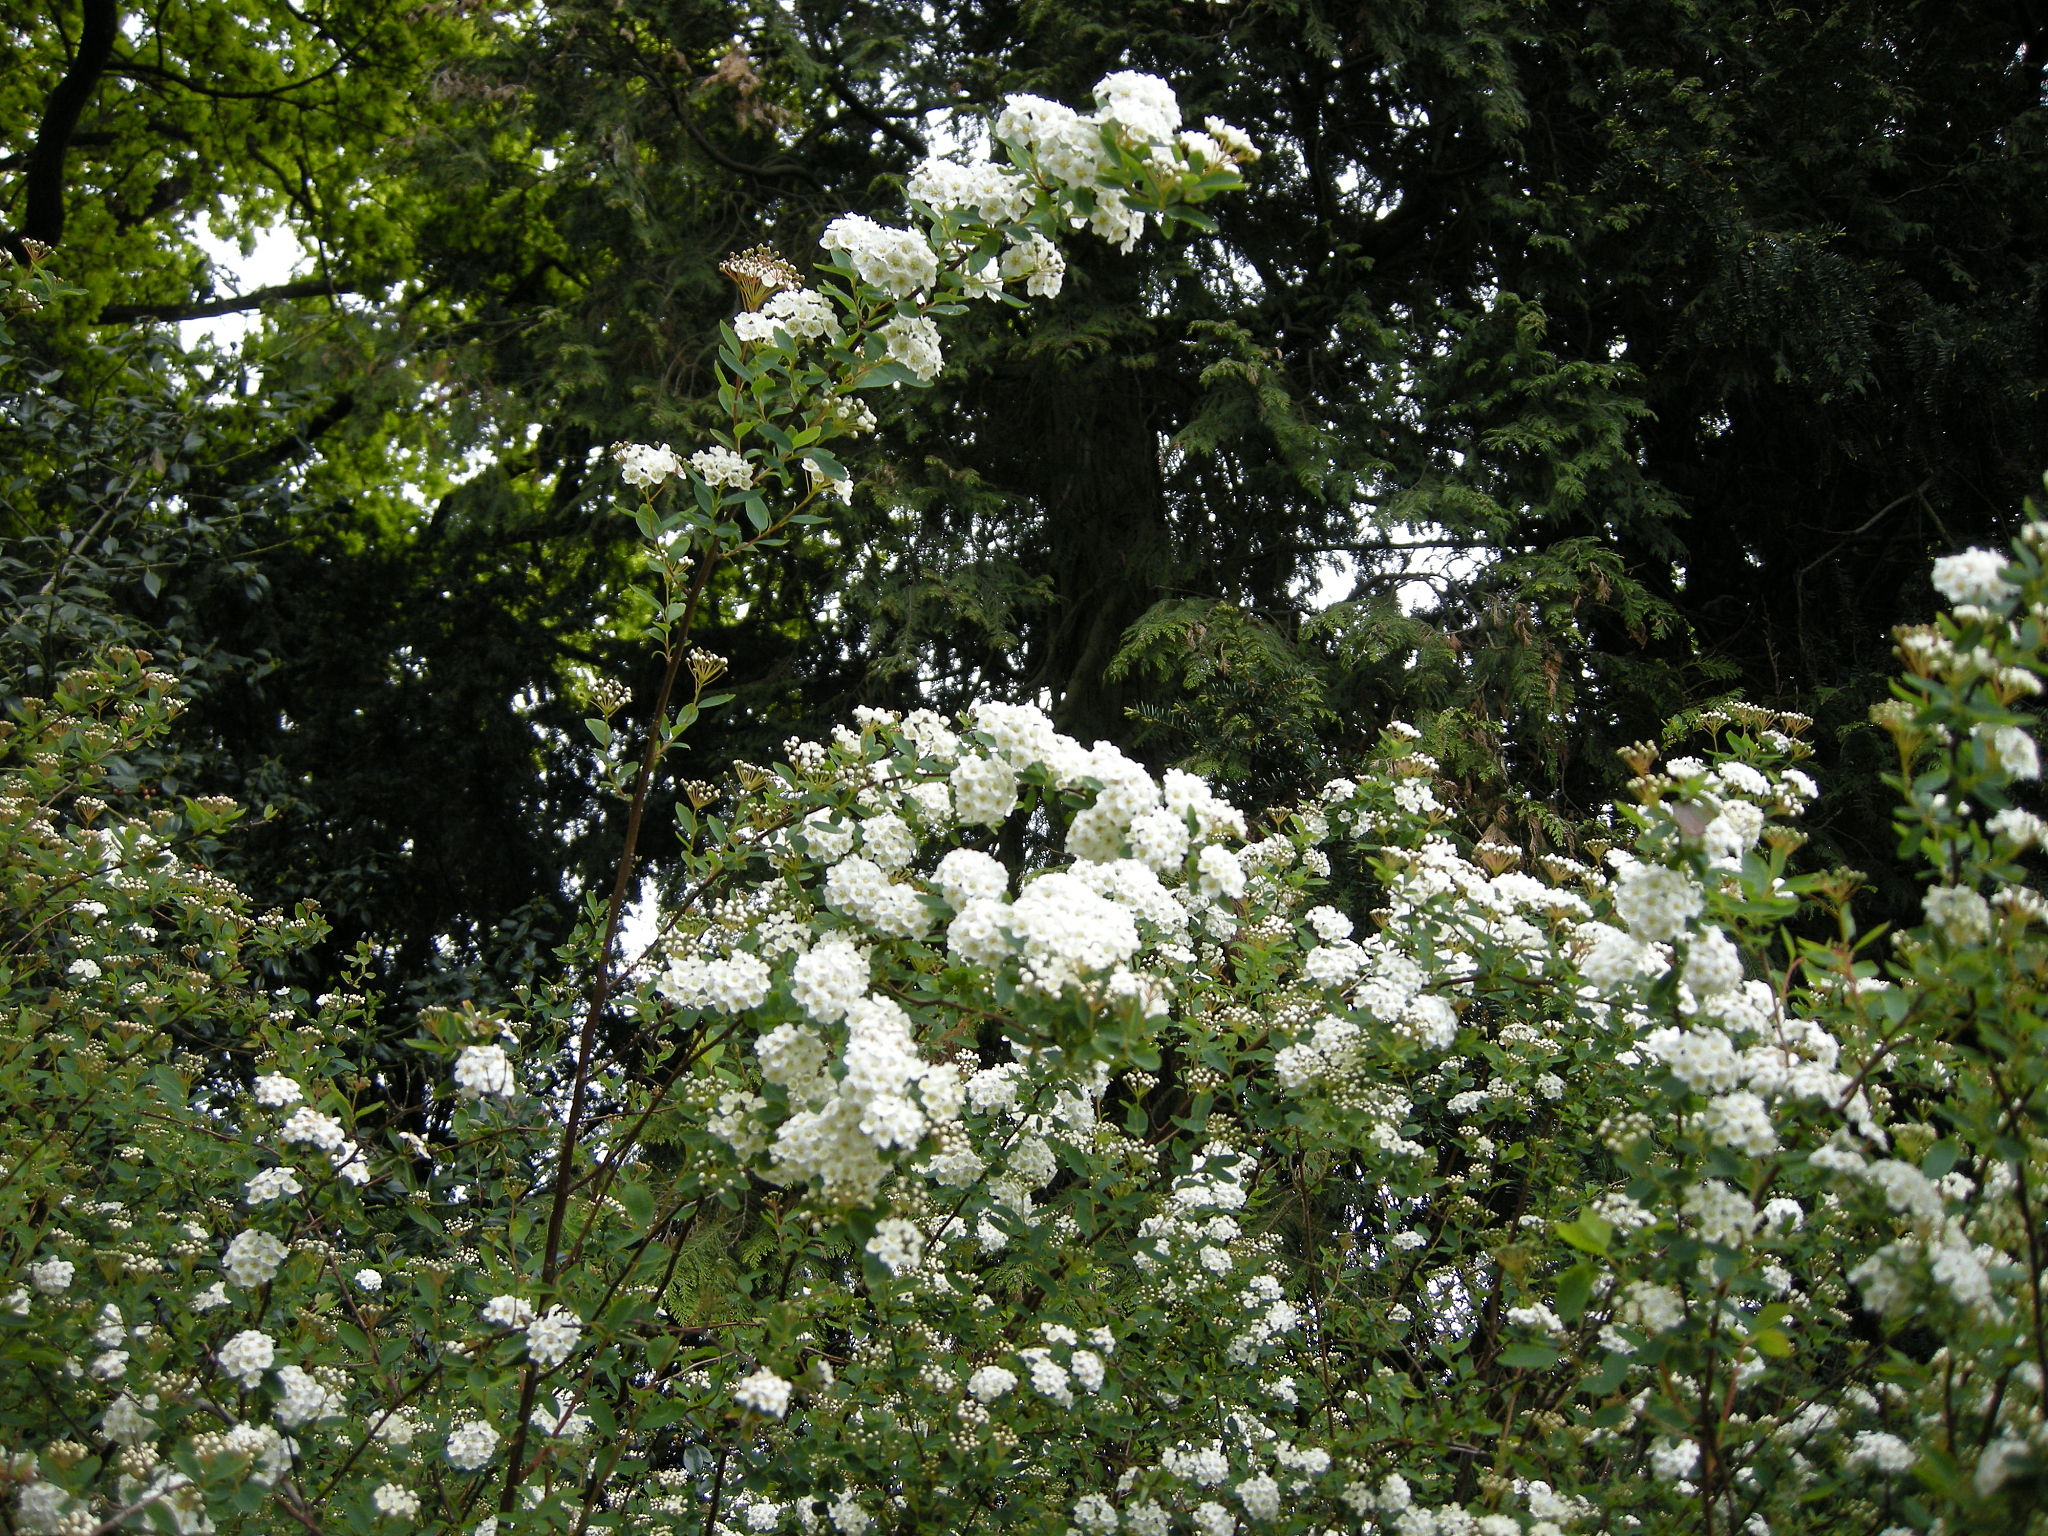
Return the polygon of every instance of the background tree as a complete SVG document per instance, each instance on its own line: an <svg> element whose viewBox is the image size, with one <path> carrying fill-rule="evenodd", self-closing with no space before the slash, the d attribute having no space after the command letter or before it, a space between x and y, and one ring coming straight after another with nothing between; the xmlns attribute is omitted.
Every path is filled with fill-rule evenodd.
<svg viewBox="0 0 2048 1536"><path fill-rule="evenodd" d="M1171 77L1190 111L1258 121L1265 161L1212 240L1179 253L1078 260L1065 296L1032 321L972 316L941 394L888 410L852 517L750 580L708 593L706 637L750 683L680 772L702 777L863 701L951 708L975 696L1044 697L1071 732L1140 742L1157 761L1196 755L1275 793L1367 744L1387 716L1415 716L1484 823L1524 841L1558 841L1614 791L1617 746L1730 689L1814 714L1834 796L1815 819L1823 853L1884 868L1875 747L1861 723L1887 626L1924 606L1923 553L1993 532L2042 458L2040 31L2027 7L1720 3L1613 8L1414 3L1339 14L1296 5L989 5L933 23L911 5L749 7L691 2L352 10L345 22L190 6L127 15L66 137L64 268L86 293L33 333L36 356L63 364L88 330L223 306L186 231L199 215L233 234L282 218L308 244L323 300L270 295L248 366L195 375L254 389L293 495L261 538L256 581L211 587L195 618L223 654L263 658L192 712L215 786L291 813L246 845L244 877L267 898L319 895L336 922L328 960L377 933L388 983L470 990L487 934L523 923L537 952L617 833L575 726L590 679L616 670L644 696L630 617L604 619L596 595L621 576L623 528L593 505L605 443L695 437L723 298L715 260L760 238L804 250L830 211L886 205L963 108L1020 88L1068 95L1124 61ZM93 54L82 10L16 32L5 150L42 175ZM1314 615L1332 560L1348 563L1351 598ZM1450 563L1414 612L1418 544ZM30 176L8 183L26 231Z"/></svg>

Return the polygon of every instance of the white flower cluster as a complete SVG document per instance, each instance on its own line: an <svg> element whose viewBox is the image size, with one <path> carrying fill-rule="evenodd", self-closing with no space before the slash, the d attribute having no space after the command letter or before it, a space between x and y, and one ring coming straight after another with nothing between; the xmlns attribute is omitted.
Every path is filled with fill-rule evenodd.
<svg viewBox="0 0 2048 1536"><path fill-rule="evenodd" d="M1017 171L985 162L963 165L941 160L928 161L911 175L906 185L908 196L940 215L964 209L983 222L999 227L1017 222L1031 211L1035 199L1033 186Z"/></svg>
<svg viewBox="0 0 2048 1536"><path fill-rule="evenodd" d="M888 321L881 328L879 334L887 359L900 364L922 382L929 383L939 375L943 367L943 356L936 323L929 318L899 316Z"/></svg>
<svg viewBox="0 0 2048 1536"><path fill-rule="evenodd" d="M1093 207L1071 219L1128 252L1143 228L1143 214L1128 207L1124 193L1106 180L1118 163L1105 138L1105 129L1127 151L1136 155L1168 185L1259 158L1246 135L1220 119L1209 118L1202 133L1178 133L1183 114L1173 91L1159 78L1133 71L1117 71L1095 86L1096 112L1084 115L1058 102L1026 94L1009 97L995 127L996 136L1012 148L1026 174L1058 190L1091 189Z"/></svg>
<svg viewBox="0 0 2048 1536"><path fill-rule="evenodd" d="M1937 558L1933 563L1933 585L1949 603L1956 605L1987 605L2002 602L2016 596L2019 589L2003 579L2003 573L2011 563L2008 556L1988 549L1972 548L1958 554Z"/></svg>
<svg viewBox="0 0 2048 1536"><path fill-rule="evenodd" d="M793 1396L793 1384L763 1366L733 1386L733 1398L742 1407L778 1419L786 1415Z"/></svg>
<svg viewBox="0 0 2048 1536"><path fill-rule="evenodd" d="M820 341L837 342L844 332L833 302L810 288L782 289L770 295L760 310L743 312L733 319L734 329L741 341L751 344L773 343L778 329L796 343Z"/></svg>
<svg viewBox="0 0 2048 1536"><path fill-rule="evenodd" d="M464 1047L458 1055L453 1078L461 1098L473 1102L485 1097L513 1098L518 1090L511 1064L502 1047L496 1044Z"/></svg>
<svg viewBox="0 0 2048 1536"><path fill-rule="evenodd" d="M649 490L658 489L666 480L682 473L682 462L669 446L621 442L613 445L611 455L621 468L621 475L628 485Z"/></svg>
<svg viewBox="0 0 2048 1536"><path fill-rule="evenodd" d="M936 284L939 260L926 237L917 231L890 228L858 215L844 215L832 221L819 243L826 250L845 254L858 280L897 299L911 298Z"/></svg>
<svg viewBox="0 0 2048 1536"><path fill-rule="evenodd" d="M487 1422L475 1419L466 1421L450 1431L445 1444L445 1453L450 1465L460 1471L475 1471L488 1464L493 1457L500 1438L496 1429Z"/></svg>
<svg viewBox="0 0 2048 1536"><path fill-rule="evenodd" d="M671 964L656 981L657 990L677 1006L689 1009L711 1009L731 1016L761 1006L773 982L770 968L759 956L745 951L737 951L722 957L685 956Z"/></svg>
<svg viewBox="0 0 2048 1536"><path fill-rule="evenodd" d="M749 489L755 482L755 467L744 456L722 445L713 445L690 455L689 462L691 469L712 488Z"/></svg>

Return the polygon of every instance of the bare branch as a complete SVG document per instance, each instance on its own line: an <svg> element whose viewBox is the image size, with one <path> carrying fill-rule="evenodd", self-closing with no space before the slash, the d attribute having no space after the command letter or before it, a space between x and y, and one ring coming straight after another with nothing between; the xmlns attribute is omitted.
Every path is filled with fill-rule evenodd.
<svg viewBox="0 0 2048 1536"><path fill-rule="evenodd" d="M96 322L102 324L126 324L147 321L179 321L207 318L260 307L269 303L295 299L352 294L358 291L351 283L336 283L321 279L308 279L254 290L249 293L196 303L109 305L103 308Z"/></svg>
<svg viewBox="0 0 2048 1536"><path fill-rule="evenodd" d="M922 136L859 98L841 75L836 74L830 78L833 93L852 114L898 143L922 159L928 154L928 147Z"/></svg>

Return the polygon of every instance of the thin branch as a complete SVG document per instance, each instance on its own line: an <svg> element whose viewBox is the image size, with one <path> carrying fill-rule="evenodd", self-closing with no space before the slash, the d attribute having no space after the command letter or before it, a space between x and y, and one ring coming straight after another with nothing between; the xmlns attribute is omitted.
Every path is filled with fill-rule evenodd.
<svg viewBox="0 0 2048 1536"><path fill-rule="evenodd" d="M276 86L255 90L232 90L206 86L166 68L128 60L115 67L114 73L124 78L163 80L202 97L220 100L275 101L283 100L337 74L346 62L338 59L333 65L306 78L283 82Z"/></svg>
<svg viewBox="0 0 2048 1536"><path fill-rule="evenodd" d="M835 73L829 80L833 94L854 115L921 158L928 154L928 146L922 136L860 99L841 75Z"/></svg>
<svg viewBox="0 0 2048 1536"><path fill-rule="evenodd" d="M196 303L109 305L103 308L96 322L102 324L122 324L150 321L174 322L207 318L256 308L269 303L306 298L355 294L359 291L349 282L336 283L320 279L307 279L254 290L246 294Z"/></svg>

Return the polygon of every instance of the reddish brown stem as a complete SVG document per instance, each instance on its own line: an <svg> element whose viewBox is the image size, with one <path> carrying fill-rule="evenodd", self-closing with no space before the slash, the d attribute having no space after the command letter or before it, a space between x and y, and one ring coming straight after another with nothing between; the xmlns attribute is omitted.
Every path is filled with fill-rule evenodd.
<svg viewBox="0 0 2048 1536"><path fill-rule="evenodd" d="M608 906L589 1005L580 1032L570 1106L559 1148L541 1277L543 1287L552 1286L556 1275L577 1145L587 1102L589 1069L598 1023L611 992L613 950L627 892L631 884L648 791L660 756L670 700L686 656L687 641L705 585L720 556L708 551L697 568L681 622L668 635L669 659L653 710L647 744L635 779L622 850ZM511 1513L521 1476L526 1438L540 1373L529 1367L524 1374L517 1426L508 1456L509 1470L499 1505L501 1514Z"/></svg>

